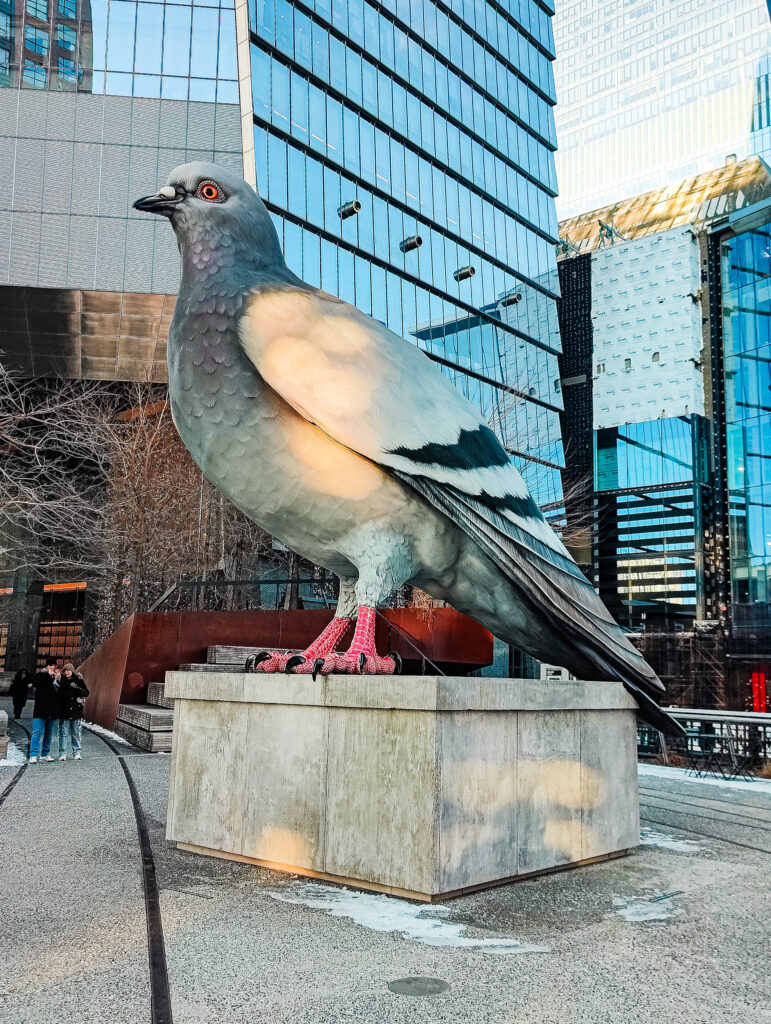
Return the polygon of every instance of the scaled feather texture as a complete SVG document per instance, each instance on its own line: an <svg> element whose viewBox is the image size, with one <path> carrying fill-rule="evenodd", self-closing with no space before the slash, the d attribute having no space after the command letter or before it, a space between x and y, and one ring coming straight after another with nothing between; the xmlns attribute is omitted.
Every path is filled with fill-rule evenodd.
<svg viewBox="0 0 771 1024"><path fill-rule="evenodd" d="M182 282L169 339L169 383L174 419L183 440L206 475L253 520L298 553L338 574L346 592L354 590L357 605L377 607L399 586L410 582L476 619L502 639L549 663L563 665L581 678L621 679L638 700L643 718L671 733L679 728L657 705L664 687L615 622L542 515L505 450L477 411L422 351L354 307L301 281L287 268L272 221L260 199L238 175L214 164L190 163L173 170L164 189L135 205L170 217L183 259Z"/></svg>

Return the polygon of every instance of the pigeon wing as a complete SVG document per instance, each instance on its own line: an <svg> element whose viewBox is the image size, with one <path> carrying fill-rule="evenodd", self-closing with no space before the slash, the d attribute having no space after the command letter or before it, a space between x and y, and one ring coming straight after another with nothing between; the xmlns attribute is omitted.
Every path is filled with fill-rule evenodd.
<svg viewBox="0 0 771 1024"><path fill-rule="evenodd" d="M557 630L570 637L578 655L612 678L621 678L635 694L649 719L655 717L669 731L673 723L648 695L664 693L663 685L624 635L539 510L502 445L474 408L422 351L350 305L317 290L288 287L254 292L239 325L242 348L264 380L295 410L340 443L391 471L452 519L473 538L539 615L547 614Z"/></svg>
<svg viewBox="0 0 771 1024"><path fill-rule="evenodd" d="M242 348L264 380L297 411L337 441L386 468L410 477L421 476L465 493L503 502L513 523L570 561L562 544L543 519L515 465L476 409L421 350L347 303L319 291L287 287L255 292L247 306L239 326Z"/></svg>

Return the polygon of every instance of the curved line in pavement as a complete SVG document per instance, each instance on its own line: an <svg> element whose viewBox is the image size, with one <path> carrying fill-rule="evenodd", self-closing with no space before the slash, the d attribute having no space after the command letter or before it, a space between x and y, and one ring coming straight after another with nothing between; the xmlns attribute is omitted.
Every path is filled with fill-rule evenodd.
<svg viewBox="0 0 771 1024"><path fill-rule="evenodd" d="M25 762L16 773L9 784L0 795L0 807L2 805L13 790L29 765ZM12 721L15 726L19 726L27 735L28 743L31 738L29 731L19 722L9 718L9 725Z"/></svg>
<svg viewBox="0 0 771 1024"><path fill-rule="evenodd" d="M120 763L128 785L135 815L142 862L142 875L146 914L150 976L151 1018L152 1024L173 1024L172 1011L162 921L154 860L144 813L135 783L122 753L106 737L94 732L113 752Z"/></svg>

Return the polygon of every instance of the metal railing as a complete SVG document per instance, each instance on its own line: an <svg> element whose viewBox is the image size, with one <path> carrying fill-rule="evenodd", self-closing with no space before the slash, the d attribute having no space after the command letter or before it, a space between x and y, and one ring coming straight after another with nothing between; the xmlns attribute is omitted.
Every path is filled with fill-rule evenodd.
<svg viewBox="0 0 771 1024"><path fill-rule="evenodd" d="M687 730L687 736L675 739L665 738L656 730L643 725L638 728L638 756L642 759L660 759L666 764L682 762L686 764L693 763L694 758L707 757L730 768L740 762L754 772L771 762L771 714L684 708L666 708L665 710Z"/></svg>
<svg viewBox="0 0 771 1024"><path fill-rule="evenodd" d="M336 598L332 579L327 577L277 577L267 574L264 576L246 580L209 579L205 580L197 579L176 581L158 596L145 610L149 612L164 610L184 611L253 610L277 610L283 607L287 587L296 587L300 605L304 608L329 608L334 606Z"/></svg>

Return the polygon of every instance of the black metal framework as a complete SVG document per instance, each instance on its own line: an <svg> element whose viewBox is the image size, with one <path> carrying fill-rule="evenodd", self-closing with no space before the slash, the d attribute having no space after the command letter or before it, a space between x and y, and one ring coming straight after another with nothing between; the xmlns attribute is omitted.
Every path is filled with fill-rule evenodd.
<svg viewBox="0 0 771 1024"><path fill-rule="evenodd" d="M712 615L730 627L731 616L730 587L731 574L730 567L729 517L724 360L724 343L722 297L722 234L707 235L707 278L709 299L711 392L713 441L712 448L713 453L712 466L713 485L711 489L709 515L710 523L709 544L712 568L708 581L709 599Z"/></svg>
<svg viewBox="0 0 771 1024"><path fill-rule="evenodd" d="M558 262L561 297L557 306L563 349L558 361L564 409L559 415L565 455L565 467L562 471L566 522L574 556L589 579L593 578L592 548L593 516L593 379L592 375L593 333L591 314L591 254L586 254Z"/></svg>

